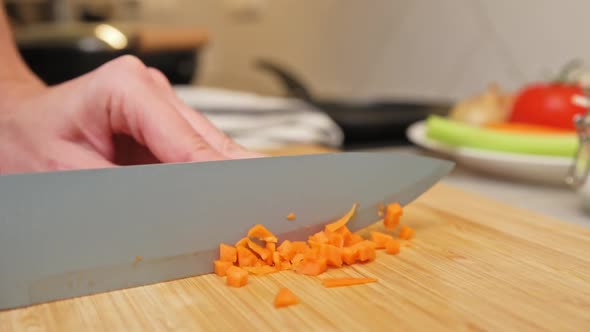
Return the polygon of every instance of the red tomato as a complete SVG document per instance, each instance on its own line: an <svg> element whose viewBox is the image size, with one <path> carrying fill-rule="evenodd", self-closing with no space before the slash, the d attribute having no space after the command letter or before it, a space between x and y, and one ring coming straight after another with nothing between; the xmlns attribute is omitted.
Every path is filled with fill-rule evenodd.
<svg viewBox="0 0 590 332"><path fill-rule="evenodd" d="M508 121L511 122L533 124L568 129L575 129L573 119L576 114L585 114L586 108L577 105L572 102L572 97L576 95L584 95L583 90L578 85L559 83L542 83L527 86L517 95L513 105L511 114Z"/></svg>

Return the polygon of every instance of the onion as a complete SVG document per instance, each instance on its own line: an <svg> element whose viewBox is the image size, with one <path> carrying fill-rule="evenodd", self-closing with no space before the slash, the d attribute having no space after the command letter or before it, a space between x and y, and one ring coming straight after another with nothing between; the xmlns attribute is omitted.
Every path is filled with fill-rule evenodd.
<svg viewBox="0 0 590 332"><path fill-rule="evenodd" d="M479 126L490 123L505 122L509 115L513 99L513 95L503 94L500 90L497 84L494 83L489 85L487 90L482 94L471 97L455 104L449 114L450 119L461 122Z"/></svg>

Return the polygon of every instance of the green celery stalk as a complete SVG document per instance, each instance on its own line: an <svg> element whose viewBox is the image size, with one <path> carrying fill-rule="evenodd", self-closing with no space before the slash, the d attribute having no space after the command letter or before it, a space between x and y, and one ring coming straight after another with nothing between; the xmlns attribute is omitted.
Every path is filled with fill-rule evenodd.
<svg viewBox="0 0 590 332"><path fill-rule="evenodd" d="M452 120L436 115L432 115L427 118L426 124L427 130L427 137L434 140L451 145L456 146L468 147L477 149L526 154L556 156L573 157L577 149L579 143L576 135L514 134L516 133L506 133L478 127Z"/></svg>

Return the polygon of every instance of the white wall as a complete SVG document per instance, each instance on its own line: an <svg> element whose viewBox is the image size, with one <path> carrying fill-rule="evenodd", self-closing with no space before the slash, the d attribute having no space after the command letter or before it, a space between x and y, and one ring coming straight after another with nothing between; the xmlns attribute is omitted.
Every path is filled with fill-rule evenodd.
<svg viewBox="0 0 590 332"><path fill-rule="evenodd" d="M540 79L549 71L553 71L573 57L581 57L590 62L590 0L445 0L224 0L143 0L145 5L143 16L152 21L202 24L212 31L212 40L203 63L203 72L199 83L278 94L281 90L273 79L254 70L251 65L253 59L260 56L274 59L292 69L308 82L313 90L319 95L356 98L379 96L457 98L481 91L492 80L512 90L528 80ZM257 19L246 21L237 19L229 13L229 5L244 2L265 3L265 8Z"/></svg>

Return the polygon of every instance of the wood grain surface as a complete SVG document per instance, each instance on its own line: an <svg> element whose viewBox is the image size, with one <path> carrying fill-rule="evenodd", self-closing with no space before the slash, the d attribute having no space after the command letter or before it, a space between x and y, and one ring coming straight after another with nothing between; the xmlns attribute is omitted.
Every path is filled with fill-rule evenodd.
<svg viewBox="0 0 590 332"><path fill-rule="evenodd" d="M590 327L590 229L544 217L444 185L439 184L406 207L402 222L415 228L418 233L396 257L379 252L376 262L330 271L319 277L359 276L377 278L377 283L340 288L323 288L318 277L307 277L288 271L260 277L251 277L247 287L237 289L227 287L222 279L213 274L38 305L20 309L0 312L0 331L40 330L45 331L282 331L441 331L588 331ZM300 299L300 305L279 309L273 307L274 296L280 287L289 287Z"/></svg>

